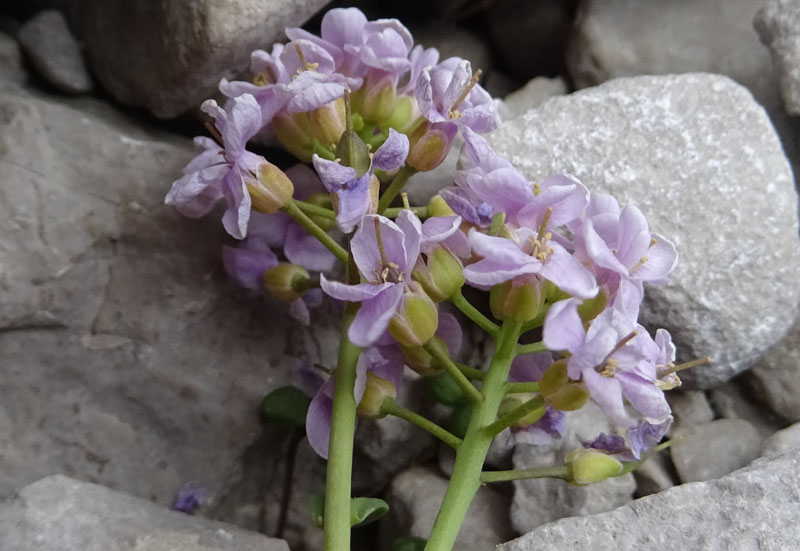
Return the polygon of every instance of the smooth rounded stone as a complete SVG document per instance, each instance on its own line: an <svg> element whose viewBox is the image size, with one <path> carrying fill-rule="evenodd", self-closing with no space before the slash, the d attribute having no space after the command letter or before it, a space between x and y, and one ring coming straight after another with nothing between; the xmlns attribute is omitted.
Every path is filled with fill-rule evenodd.
<svg viewBox="0 0 800 551"><path fill-rule="evenodd" d="M676 389L665 394L669 403L674 419L673 429L679 426L687 426L701 424L709 422L714 419L714 413L708 400L703 391L683 391Z"/></svg>
<svg viewBox="0 0 800 551"><path fill-rule="evenodd" d="M772 435L776 431L785 427L787 422L775 414L758 399L753 385L749 383L749 372L713 389L708 392L709 402L717 417L729 419L742 419L747 421L757 429L762 438L766 438Z"/></svg>
<svg viewBox="0 0 800 551"><path fill-rule="evenodd" d="M758 362L747 374L747 380L751 384L756 395L777 415L790 422L800 422L800 320L799 318L787 336Z"/></svg>
<svg viewBox="0 0 800 551"><path fill-rule="evenodd" d="M92 91L92 80L87 68L78 42L70 30L63 14L56 10L46 10L39 13L25 23L19 31L18 39L23 49L35 68L46 81L61 91L70 94L80 94Z"/></svg>
<svg viewBox="0 0 800 551"><path fill-rule="evenodd" d="M667 286L647 286L641 322L652 331L661 326L669 330L678 347L679 362L710 356L714 364L681 373L688 386L710 388L747 369L784 335L795 319L800 291L796 278L800 270L797 206L793 175L769 119L748 91L724 76L703 74L619 78L599 86L549 100L545 104L501 125L489 139L496 151L510 159L532 183L557 172L576 175L591 191L611 193L623 204L636 204L646 215L651 229L671 239L678 249L679 263Z"/></svg>
<svg viewBox="0 0 800 551"><path fill-rule="evenodd" d="M674 473L675 470L668 453L656 453L644 461L644 463L638 467L633 472L636 483L636 497L640 497L660 492L668 489L674 486L678 483L677 478Z"/></svg>
<svg viewBox="0 0 800 551"><path fill-rule="evenodd" d="M16 495L0 503L0 548L11 551L72 551L80 549L90 551L290 551L285 541L246 531L234 526L165 509L149 501L118 492L102 486L84 482L61 475L53 475L26 486Z"/></svg>
<svg viewBox="0 0 800 551"><path fill-rule="evenodd" d="M328 0L199 0L191 2L177 2L168 0L114 1L76 0L70 4L70 13L76 32L85 44L93 72L100 83L121 103L134 106L144 106L159 118L172 118L198 106L202 101L215 93L221 77L234 78L248 70L251 50L269 48L272 43L281 38L284 28L300 25L326 4Z"/></svg>
<svg viewBox="0 0 800 551"><path fill-rule="evenodd" d="M632 500L636 485L632 473L608 479L601 482L584 486L571 485L560 479L545 478L514 481L514 495L511 508L511 524L518 533L525 533L542 524L564 517L594 514L612 510ZM602 432L610 433L613 427L596 404L589 402L580 410L567 413L566 427L561 439L544 446L520 444L514 448L513 469L522 469L563 465L567 455L571 450L582 447L583 442L591 441Z"/></svg>
<svg viewBox="0 0 800 551"><path fill-rule="evenodd" d="M761 456L768 457L778 455L791 449L800 447L800 423L796 423L785 429L778 431L764 441L762 447Z"/></svg>
<svg viewBox="0 0 800 551"><path fill-rule="evenodd" d="M508 69L512 75L524 81L540 75L551 75L560 73L562 69L564 53L571 30L575 2L560 0L509 0L493 4L486 12L486 19L491 38L502 56Z"/></svg>
<svg viewBox="0 0 800 551"><path fill-rule="evenodd" d="M392 540L402 536L412 536L428 538L448 485L448 480L440 475L433 468L422 466L415 466L398 474L393 480L384 499L390 504L390 511L381 522L379 529L380 551L390 551ZM508 498L498 491L488 486L481 486L470 506L455 545L455 549L466 551L486 551L508 540L514 536L508 521Z"/></svg>
<svg viewBox="0 0 800 551"><path fill-rule="evenodd" d="M673 437L674 442L670 448L672 460L681 482L692 482L703 481L721 477L742 467L759 456L762 439L756 428L747 421L740 419L721 419L711 422L677 430Z"/></svg>
<svg viewBox="0 0 800 551"><path fill-rule="evenodd" d="M0 82L22 84L27 78L26 73L23 66L21 52L17 41L6 33L0 32Z"/></svg>
<svg viewBox="0 0 800 551"><path fill-rule="evenodd" d="M0 202L0 244L3 266L3 307L0 311L0 364L4 369L0 390L0 496L56 471L93 481L169 506L183 483L196 481L204 486L210 505L221 499L241 474L242 456L261 431L257 405L268 392L292 381L291 371L298 355L310 362L329 362L337 341L290 322L284 306L243 292L225 277L220 256L222 243L229 243L217 215L191 221L163 203L166 191L195 153L190 140L148 128L91 98L55 99L20 92L12 87L0 90L0 179L5 196L14 200ZM284 454L283 446L273 446L273 454Z"/></svg>
<svg viewBox="0 0 800 551"><path fill-rule="evenodd" d="M440 61L453 57L459 57L470 61L473 71L482 70L484 75L492 73L492 61L490 49L483 36L463 27L455 25L445 24L414 28L411 29L416 44L420 44L427 48L433 47L440 51Z"/></svg>
<svg viewBox="0 0 800 551"><path fill-rule="evenodd" d="M639 499L612 512L589 516L563 519L543 526L515 540L498 547L496 551L581 551L612 550L662 551L666 549L717 551L750 551L756 549L779 551L794 551L800 538L800 525L797 521L800 508L800 498L797 489L800 484L800 447L776 457L758 460L746 468L716 480L677 486L666 491Z"/></svg>
<svg viewBox="0 0 800 551"><path fill-rule="evenodd" d="M762 42L769 48L774 63L778 70L779 75L781 95L787 112L796 115L800 115L800 0L768 0L761 10L757 13L753 22Z"/></svg>
<svg viewBox="0 0 800 551"><path fill-rule="evenodd" d="M533 108L538 107L552 97L567 94L567 83L560 77L551 78L543 77L536 77L528 82L525 86L509 94L503 98L503 104L506 111L502 118L505 120L518 116Z"/></svg>

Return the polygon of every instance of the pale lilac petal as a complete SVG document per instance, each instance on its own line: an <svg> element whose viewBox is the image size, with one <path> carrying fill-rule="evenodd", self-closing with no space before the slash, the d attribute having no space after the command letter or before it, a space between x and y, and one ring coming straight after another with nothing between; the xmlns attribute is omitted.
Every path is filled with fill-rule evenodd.
<svg viewBox="0 0 800 551"><path fill-rule="evenodd" d="M669 415L671 410L663 391L652 381L646 379L630 371L618 372L614 375L620 382L623 395L637 411L646 417L656 421L664 420Z"/></svg>
<svg viewBox="0 0 800 551"><path fill-rule="evenodd" d="M402 272L410 272L416 263L420 253L420 249L422 230L422 225L418 217L410 210L402 210L396 219L396 223L403 232L404 236L403 246L405 250L405 254L404 263L399 265Z"/></svg>
<svg viewBox="0 0 800 551"><path fill-rule="evenodd" d="M228 117L227 112L221 107L220 107L216 101L212 99L208 99L203 102L200 107L201 111L209 115L214 119L216 128L221 132L224 127Z"/></svg>
<svg viewBox="0 0 800 551"><path fill-rule="evenodd" d="M586 251L590 258L597 264L602 267L627 275L627 267L623 265L614 253L609 245L594 229L592 220L586 220L583 229L583 240Z"/></svg>
<svg viewBox="0 0 800 551"><path fill-rule="evenodd" d="M309 396L314 397L329 379L326 374L324 377L320 369L308 362L303 361L298 364L296 368L292 370L291 374L293 383Z"/></svg>
<svg viewBox="0 0 800 551"><path fill-rule="evenodd" d="M520 266L528 264L534 264L541 266L540 262L522 251L517 243L510 239L496 236L490 236L471 228L469 235L469 239L473 250L477 255L504 265L516 265ZM535 272L525 272L528 273L537 273Z"/></svg>
<svg viewBox="0 0 800 551"><path fill-rule="evenodd" d="M421 113L428 121L435 122L446 122L450 119L440 113L434 101L434 97L431 70L423 70L419 76L414 91L414 95L417 101Z"/></svg>
<svg viewBox="0 0 800 551"><path fill-rule="evenodd" d="M438 62L439 56L438 50L434 48L425 49L422 45L417 45L412 50L409 56L411 65L408 84L400 90L401 94L413 93L415 87L424 68L433 67Z"/></svg>
<svg viewBox="0 0 800 551"><path fill-rule="evenodd" d="M666 434L673 420L671 415L666 420L658 424L652 424L643 420L626 432L631 445L631 451L635 459L640 459L643 452L658 444Z"/></svg>
<svg viewBox="0 0 800 551"><path fill-rule="evenodd" d="M548 349L556 351L567 351L574 353L582 347L585 341L586 333L577 310L578 302L575 298L556 302L549 309L544 322L542 341Z"/></svg>
<svg viewBox="0 0 800 551"><path fill-rule="evenodd" d="M300 265L311 271L328 271L332 269L336 263L336 258L318 239L308 233L298 224L293 223L288 226L284 246L284 253L286 257L291 263Z"/></svg>
<svg viewBox="0 0 800 551"><path fill-rule="evenodd" d="M593 274L574 256L555 243L549 243L554 248L554 252L548 256L539 273L544 277L555 284L562 290L573 296L585 299L592 298L598 293L599 289Z"/></svg>
<svg viewBox="0 0 800 551"><path fill-rule="evenodd" d="M633 322L638 319L639 310L643 297L643 287L641 282L631 280L623 276L620 280L616 294L611 304L614 308L625 316L625 317Z"/></svg>
<svg viewBox="0 0 800 551"><path fill-rule="evenodd" d="M648 248L645 254L647 261L631 273L631 277L652 283L662 283L666 282L666 277L673 271L677 264L677 253L674 245L664 237L654 233L652 236L656 241L654 245Z"/></svg>
<svg viewBox="0 0 800 551"><path fill-rule="evenodd" d="M514 167L504 167L495 170L481 177L476 175L468 179L468 185L478 199L490 204L497 210L505 212L508 218L512 218L534 198L533 191L526 179Z"/></svg>
<svg viewBox="0 0 800 551"><path fill-rule="evenodd" d="M413 46L413 38L409 30L397 19L391 18L393 19L380 19L364 24L364 34L370 34L377 33L386 30L390 30L399 37L406 51L410 51Z"/></svg>
<svg viewBox="0 0 800 551"><path fill-rule="evenodd" d="M356 178L356 172L354 168L345 166L337 162L324 159L315 154L312 157L312 163L324 186L330 192L335 192L348 183Z"/></svg>
<svg viewBox="0 0 800 551"><path fill-rule="evenodd" d="M330 77L317 72L305 71L290 83L287 87L291 94L291 98L286 105L286 111L291 114L312 111L342 97L347 87L343 82L332 82Z"/></svg>
<svg viewBox="0 0 800 551"><path fill-rule="evenodd" d="M672 341L670 333L666 330L660 328L656 331L655 342L661 352L661 355L659 359L656 363L660 365L664 365L675 360L676 354L676 348Z"/></svg>
<svg viewBox="0 0 800 551"><path fill-rule="evenodd" d="M472 257L472 250L467 236L460 230L455 232L444 240L443 239L442 244L458 257L462 259L466 259Z"/></svg>
<svg viewBox="0 0 800 551"><path fill-rule="evenodd" d="M402 354L396 344L388 346L374 346L362 351L360 359L364 357L367 370L380 377L389 381L398 389L402 386L404 367L404 362Z"/></svg>
<svg viewBox="0 0 800 551"><path fill-rule="evenodd" d="M272 248L279 248L283 247L286 237L288 226L293 223L292 219L286 214L282 212L277 212L273 214L266 214L255 211L251 211L248 223L247 235L250 237L258 238L266 242Z"/></svg>
<svg viewBox="0 0 800 551"><path fill-rule="evenodd" d="M250 93L231 99L232 103L224 127L220 129L225 147L226 157L231 161L238 160L244 150L248 140L257 134L262 126L261 108L255 98Z"/></svg>
<svg viewBox="0 0 800 551"><path fill-rule="evenodd" d="M331 73L335 70L335 63L333 58L327 50L322 46L314 41L301 39L287 43L280 55L280 60L286 67L288 72L293 75L299 70L305 73L313 72L321 75L327 75ZM303 57L308 64L317 64L315 71L309 71L305 69L299 56L298 50L302 51Z"/></svg>
<svg viewBox="0 0 800 551"><path fill-rule="evenodd" d="M306 432L308 441L312 448L318 455L324 459L328 459L328 454L333 403L333 393L335 386L334 378L330 378L317 393L311 401L308 409L306 421Z"/></svg>
<svg viewBox="0 0 800 551"><path fill-rule="evenodd" d="M620 215L617 241L616 245L617 251L616 255L620 262L629 269L639 261L646 254L651 238L650 232L645 218L641 211L634 205L629 205L622 211Z"/></svg>
<svg viewBox="0 0 800 551"><path fill-rule="evenodd" d="M228 164L223 156L224 151L213 139L203 136L198 136L193 139L194 148L200 152L196 157L191 160L183 170L183 174L189 174L216 165Z"/></svg>
<svg viewBox="0 0 800 551"><path fill-rule="evenodd" d="M393 28L388 27L369 33L359 53L359 57L362 63L371 67L392 73L406 72L412 64L407 58L410 47L404 42L404 38Z"/></svg>
<svg viewBox="0 0 800 551"><path fill-rule="evenodd" d="M616 199L611 194L592 193L589 202L585 211L585 215L590 218L600 214L610 214L617 218L620 216L620 208Z"/></svg>
<svg viewBox="0 0 800 551"><path fill-rule="evenodd" d="M490 132L498 127L500 123L499 110L499 100L492 100L463 110L462 115L457 121L461 127L468 127L477 132L484 133ZM472 93L480 87L476 86Z"/></svg>
<svg viewBox="0 0 800 551"><path fill-rule="evenodd" d="M463 339L463 334L461 326L457 319L453 315L439 311L439 317L438 326L435 334L444 341L451 356L454 357L458 354L461 348Z"/></svg>
<svg viewBox="0 0 800 551"><path fill-rule="evenodd" d="M223 265L226 272L233 280L243 287L255 291L263 290L263 274L278 264L278 260L267 244L260 240L248 239L242 247L223 246Z"/></svg>
<svg viewBox="0 0 800 551"><path fill-rule="evenodd" d="M378 148L373 156L373 166L381 170L390 171L401 167L405 162L409 149L409 140L407 136L390 128L389 134L384 144Z"/></svg>
<svg viewBox="0 0 800 551"><path fill-rule="evenodd" d="M235 238L242 239L246 236L249 218L251 211L251 199L243 179L238 169L234 169L227 174L223 180L222 190L228 206L222 218L223 225L228 233Z"/></svg>
<svg viewBox="0 0 800 551"><path fill-rule="evenodd" d="M360 347L365 347L374 343L387 328L390 320L401 301L403 294L403 284L389 284L387 288L374 297L363 301L348 331L348 337L353 344Z"/></svg>
<svg viewBox="0 0 800 551"><path fill-rule="evenodd" d="M314 169L303 163L297 163L284 171L286 175L292 182L294 189L294 197L301 200L305 200L309 196L315 193L322 192L324 188L318 175Z"/></svg>
<svg viewBox="0 0 800 551"><path fill-rule="evenodd" d="M508 378L509 382L533 382L541 380L544 373L553 363L553 355L549 352L538 352L540 353L526 354L519 355L513 360Z"/></svg>
<svg viewBox="0 0 800 551"><path fill-rule="evenodd" d="M339 47L348 44L360 45L363 39L364 32L364 28L367 23L367 19L363 12L357 8L352 7L350 8L335 8L328 11L324 16L321 23L321 37Z"/></svg>
<svg viewBox="0 0 800 551"><path fill-rule="evenodd" d="M450 216L432 217L425 220L422 224L422 234L420 243L420 247L423 252L429 252L435 245L448 239L456 233L463 235L460 231L460 227L462 220L461 216L454 215ZM458 254L455 250L454 253Z"/></svg>
<svg viewBox="0 0 800 551"><path fill-rule="evenodd" d="M357 302L367 300L376 296L395 284L389 283L384 283L380 285L369 283L362 283L354 285L349 285L342 283L328 280L323 274L320 274L320 284L323 291L327 294L335 299L352 302Z"/></svg>
<svg viewBox="0 0 800 551"><path fill-rule="evenodd" d="M363 220L351 241L351 248L354 259L363 277L368 280L375 280L377 271L379 275L384 268L377 241L375 221L380 225L381 236L387 261L401 267L406 263L406 250L404 245L405 235L399 226L389 219L378 215L367 215ZM410 270L414 264L406 268Z"/></svg>
<svg viewBox="0 0 800 551"><path fill-rule="evenodd" d="M372 202L369 186L369 181L370 175L366 172L355 185L349 185L336 191L338 199L338 203L336 219L337 226L343 233L348 234L354 230L362 221L365 215L369 212Z"/></svg>
<svg viewBox="0 0 800 551"><path fill-rule="evenodd" d="M588 203L589 197L588 190L579 182L564 174L557 174L549 177L540 183L541 191L536 200L552 207L553 211L550 217L548 227L556 227L568 224L581 215Z"/></svg>
<svg viewBox="0 0 800 551"><path fill-rule="evenodd" d="M622 426L628 427L634 425L635 421L624 409L622 394L619 381L612 377L606 377L597 372L593 368L583 369L582 378L590 393L591 398L596 402L613 423Z"/></svg>
<svg viewBox="0 0 800 551"><path fill-rule="evenodd" d="M529 274L538 273L539 267L534 264L503 264L490 260L484 259L464 267L463 274L467 282L471 285L478 288L486 290L495 285L512 279L518 276Z"/></svg>
<svg viewBox="0 0 800 551"><path fill-rule="evenodd" d="M449 60L445 60L437 69L440 71L449 73L450 80L442 96L440 104L445 115L451 108L467 87L472 77L472 71L470 61L458 58L457 64L454 69L450 70L446 69L448 61L453 61L453 57Z"/></svg>
<svg viewBox="0 0 800 551"><path fill-rule="evenodd" d="M218 200L223 197L222 186L223 177L231 170L228 165L219 165L205 168L193 173L186 174L174 182L165 199L165 204L177 207L182 214L191 217L200 217L211 211Z"/></svg>

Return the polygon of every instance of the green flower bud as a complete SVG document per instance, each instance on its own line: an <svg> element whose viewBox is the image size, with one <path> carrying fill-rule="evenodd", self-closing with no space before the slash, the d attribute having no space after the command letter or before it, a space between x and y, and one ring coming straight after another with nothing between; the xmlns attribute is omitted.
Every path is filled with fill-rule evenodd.
<svg viewBox="0 0 800 551"><path fill-rule="evenodd" d="M305 198L305 201L316 206L332 209L331 195L325 192L319 192L311 195ZM327 217L311 214L310 213L309 218L325 231L327 232L335 227L335 220Z"/></svg>
<svg viewBox="0 0 800 551"><path fill-rule="evenodd" d="M345 119L345 109L344 98L339 98L308 113L308 117L314 132L315 137L324 145L334 144L338 142L346 128Z"/></svg>
<svg viewBox="0 0 800 551"><path fill-rule="evenodd" d="M398 309L391 319L388 328L391 335L403 346L421 346L433 337L438 326L438 314L436 306L418 283L412 282L406 292Z"/></svg>
<svg viewBox="0 0 800 551"><path fill-rule="evenodd" d="M263 278L265 287L270 294L281 300L292 301L303 296L310 287L311 280L309 274L305 268L299 265L282 262L264 273Z"/></svg>
<svg viewBox="0 0 800 551"><path fill-rule="evenodd" d="M431 217L451 216L456 214L455 213L441 196L437 194L431 198L427 206L427 214Z"/></svg>
<svg viewBox="0 0 800 551"><path fill-rule="evenodd" d="M543 294L545 297L546 302L551 304L561 300L569 299L572 296L563 291L550 281L546 281L544 287Z"/></svg>
<svg viewBox="0 0 800 551"><path fill-rule="evenodd" d="M425 262L418 262L412 273L413 278L421 284L428 296L436 302L441 302L449 298L462 288L465 282L462 263L453 253L442 247L437 247L428 255Z"/></svg>
<svg viewBox="0 0 800 551"><path fill-rule="evenodd" d="M351 167L355 169L358 178L368 171L371 165L371 157L368 147L355 131L349 130L345 130L341 135L336 148L336 157L342 165Z"/></svg>
<svg viewBox="0 0 800 551"><path fill-rule="evenodd" d="M423 346L400 346L403 356L405 365L422 376L427 377L434 376L440 372L440 368L435 365L436 361L431 354L426 351ZM434 337L436 340L438 337Z"/></svg>
<svg viewBox="0 0 800 551"><path fill-rule="evenodd" d="M353 110L359 113L364 120L376 124L381 124L388 120L393 114L397 100L395 86L391 78L375 78L368 73L361 87L351 95L352 99Z"/></svg>
<svg viewBox="0 0 800 551"><path fill-rule="evenodd" d="M547 404L556 409L564 411L571 411L580 409L585 404L589 397L589 393L584 384L570 379L567 372L567 365L565 360L559 360L552 364L544 374L539 382L539 390Z"/></svg>
<svg viewBox="0 0 800 551"><path fill-rule="evenodd" d="M400 96L396 101L394 111L385 125L399 132L407 134L411 126L415 121L419 114L416 102L412 96Z"/></svg>
<svg viewBox="0 0 800 551"><path fill-rule="evenodd" d="M409 136L410 147L408 156L405 163L418 171L428 171L434 169L442 163L449 152L454 136L444 129L433 126L426 120L416 128Z"/></svg>
<svg viewBox="0 0 800 551"><path fill-rule="evenodd" d="M252 202L252 208L257 211L268 214L275 213L291 199L294 192L293 184L283 171L267 161L258 165L257 169L258 173L256 179L246 178L245 183Z"/></svg>
<svg viewBox="0 0 800 551"><path fill-rule="evenodd" d="M276 136L281 143L289 152L303 162L311 163L312 158L313 146L316 139L313 126L309 120L308 113L297 113L293 114L283 113L275 116L272 121Z"/></svg>
<svg viewBox="0 0 800 551"><path fill-rule="evenodd" d="M512 393L505 396L502 401L498 411L499 418L512 411L518 407L536 397L538 393ZM524 428L536 422L543 417L546 411L544 406L533 411L520 419L510 426L520 428Z"/></svg>
<svg viewBox="0 0 800 551"><path fill-rule="evenodd" d="M493 287L490 292L490 307L493 315L498 319L509 319L520 323L524 323L533 319L538 315L544 303L542 288L543 288L543 281L535 275L526 274L515 278Z"/></svg>
<svg viewBox="0 0 800 551"><path fill-rule="evenodd" d="M580 485L584 485L601 481L619 474L624 468L621 462L599 450L590 449L577 449L573 450L567 455L566 464L569 470L570 482Z"/></svg>
<svg viewBox="0 0 800 551"><path fill-rule="evenodd" d="M605 308L607 304L607 295L601 290L594 298L585 300L578 306L578 312L580 317L583 322L589 322L598 316Z"/></svg>
<svg viewBox="0 0 800 551"><path fill-rule="evenodd" d="M466 397L461 389L450 374L446 371L442 371L432 377L428 377L426 380L428 390L436 402L449 406L456 406L464 402Z"/></svg>
<svg viewBox="0 0 800 551"><path fill-rule="evenodd" d="M385 416L381 411L381 406L387 398L394 400L396 397L396 389L392 382L376 375L371 372L367 372L365 390L362 398L357 408L357 414L361 417L369 419L378 419Z"/></svg>

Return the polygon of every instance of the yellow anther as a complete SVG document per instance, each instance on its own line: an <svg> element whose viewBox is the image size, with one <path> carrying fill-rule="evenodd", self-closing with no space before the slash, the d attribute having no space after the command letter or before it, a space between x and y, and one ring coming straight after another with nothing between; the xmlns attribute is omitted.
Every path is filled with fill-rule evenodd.
<svg viewBox="0 0 800 551"><path fill-rule="evenodd" d="M257 86L262 87L271 83L266 73L262 72L258 72L253 78L253 83Z"/></svg>
<svg viewBox="0 0 800 551"><path fill-rule="evenodd" d="M649 248L653 247L658 242L656 238L651 238L651 240L648 247Z"/></svg>
<svg viewBox="0 0 800 551"><path fill-rule="evenodd" d="M601 375L605 377L611 378L613 377L618 366L618 361L613 359L608 359L600 372Z"/></svg>
<svg viewBox="0 0 800 551"><path fill-rule="evenodd" d="M533 188L533 192L535 196L538 196L541 192L542 190L540 184L536 183L534 183Z"/></svg>
<svg viewBox="0 0 800 551"><path fill-rule="evenodd" d="M303 70L307 70L314 71L319 67L319 63L308 63L303 54L299 44L295 44L295 48L301 62ZM302 70L298 69L298 74L302 72Z"/></svg>

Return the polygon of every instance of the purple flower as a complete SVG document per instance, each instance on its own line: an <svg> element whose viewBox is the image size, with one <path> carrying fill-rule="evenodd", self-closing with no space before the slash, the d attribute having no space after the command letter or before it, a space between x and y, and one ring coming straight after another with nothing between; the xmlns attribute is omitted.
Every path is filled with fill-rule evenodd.
<svg viewBox="0 0 800 551"><path fill-rule="evenodd" d="M396 19L382 19L366 23L364 27L364 42L359 52L359 59L366 66L394 75L396 81L397 77L410 69L411 63L408 58L410 52L413 46L413 38L407 28Z"/></svg>
<svg viewBox="0 0 800 551"><path fill-rule="evenodd" d="M410 275L420 253L421 223L411 211L405 210L397 217L397 223L378 215L366 215L351 241L351 249L355 262L362 277L366 282L353 285L330 281L321 275L321 286L324 292L336 299L362 303L348 331L348 339L359 347L370 346L383 334L403 298L404 293L412 282Z"/></svg>
<svg viewBox="0 0 800 551"><path fill-rule="evenodd" d="M319 37L300 28L287 28L286 33L290 40L305 39L313 42L325 49L335 61L337 71L345 75L360 76L363 72L360 59L360 51L364 41L364 34L367 17L357 8L336 8L328 11L323 17L321 24L321 36Z"/></svg>
<svg viewBox="0 0 800 551"><path fill-rule="evenodd" d="M511 427L511 435L506 445L526 444L546 445L561 437L565 427L566 416L563 412L546 405L544 416L534 423L523 428ZM518 355L513 361L509 375L509 382L532 382L539 381L545 372L553 362L552 354L548 352Z"/></svg>
<svg viewBox="0 0 800 551"><path fill-rule="evenodd" d="M232 100L228 110L221 109L214 100L208 100L202 105L203 110L212 116L223 140L224 151L208 140L195 140L205 149L186 167L183 177L174 182L165 200L165 204L174 205L185 215L199 217L209 212L219 198L224 197L228 205L223 217L223 225L230 235L238 239L245 238L251 207L251 202L246 181L254 179L259 164L265 162L263 158L245 150L246 142L257 133L261 126L261 111L253 96L246 94Z"/></svg>
<svg viewBox="0 0 800 551"><path fill-rule="evenodd" d="M312 160L325 188L335 196L334 203L337 212L336 217L337 225L342 232L349 233L359 224L364 216L373 210L374 197L373 188L377 186L377 181L372 182L375 168L388 171L396 169L404 164L408 152L409 144L407 136L390 129L388 139L373 153L370 169L360 176L354 168L342 165L335 161L329 161L314 154Z"/></svg>
<svg viewBox="0 0 800 551"><path fill-rule="evenodd" d="M278 259L264 240L256 237L248 237L242 241L238 247L223 245L223 265L228 276L241 286L252 291L260 291L264 288L263 277L264 273L278 264Z"/></svg>
<svg viewBox="0 0 800 551"><path fill-rule="evenodd" d="M583 447L602 450L614 456L621 461L635 461L641 459L642 453L658 444L663 439L673 420L671 415L659 423L652 423L645 420L641 420L627 430L625 437L617 434L608 434L602 433L593 441L583 443Z"/></svg>
<svg viewBox="0 0 800 551"><path fill-rule="evenodd" d="M191 515L201 506L207 490L198 482L193 481L183 484L179 490L172 507L173 510L182 512Z"/></svg>

